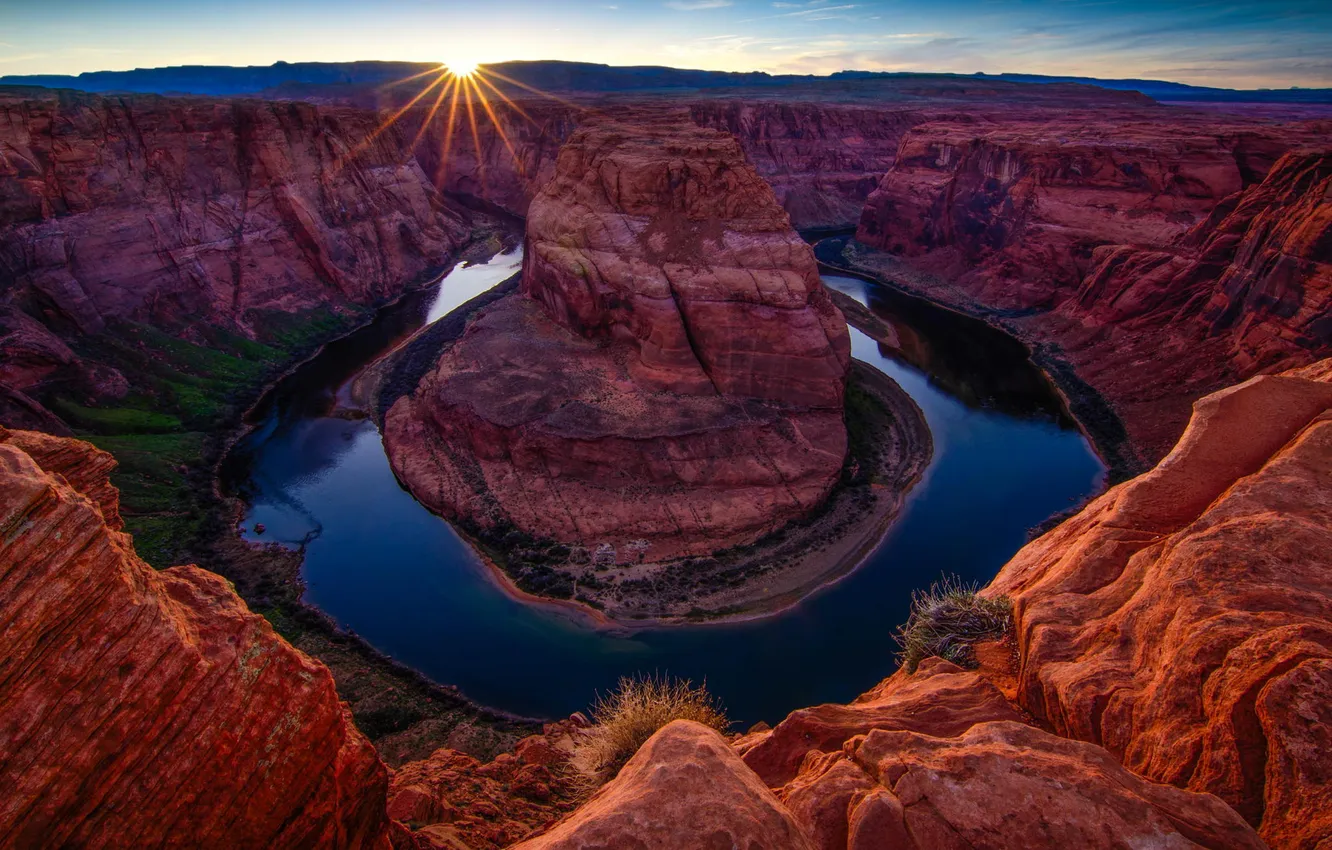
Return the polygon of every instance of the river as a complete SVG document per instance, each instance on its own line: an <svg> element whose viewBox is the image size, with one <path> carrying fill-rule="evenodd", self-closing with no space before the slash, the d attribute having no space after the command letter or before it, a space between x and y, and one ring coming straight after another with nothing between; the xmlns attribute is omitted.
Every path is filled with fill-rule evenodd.
<svg viewBox="0 0 1332 850"><path fill-rule="evenodd" d="M848 702L894 670L893 632L908 614L910 594L946 573L984 584L1025 541L1029 529L1102 488L1105 468L1020 344L988 326L879 285L828 274L824 282L866 304L895 329L902 344L891 350L852 328L852 355L892 375L921 406L934 436L934 459L883 542L860 569L782 614L748 622L652 629L630 634L601 630L568 610L520 602L500 589L468 543L402 489L392 474L375 424L328 415L340 391L359 367L427 320L434 320L518 270L518 253L453 271L432 291L417 293L385 311L374 324L331 346L277 385L253 415L254 428L224 463L224 484L246 500L245 537L305 546L306 599L381 651L486 705L528 716L557 717L581 710L625 673L666 672L706 683L742 728L761 719L773 723L795 708L828 701Z"/></svg>

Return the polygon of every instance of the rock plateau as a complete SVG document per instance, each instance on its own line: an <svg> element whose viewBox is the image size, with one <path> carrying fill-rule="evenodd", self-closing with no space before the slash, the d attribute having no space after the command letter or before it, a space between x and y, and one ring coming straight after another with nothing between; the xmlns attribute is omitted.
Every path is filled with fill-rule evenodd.
<svg viewBox="0 0 1332 850"><path fill-rule="evenodd" d="M730 135L660 123L626 125L610 122L578 129L561 152L556 176L530 208L521 292L482 310L410 396L397 401L385 420L386 443L395 471L419 499L438 512L489 529L512 527L533 537L592 546L608 544L629 559L699 554L751 541L817 508L838 478L847 446L840 405L850 357L845 322L821 285L813 256Z"/></svg>

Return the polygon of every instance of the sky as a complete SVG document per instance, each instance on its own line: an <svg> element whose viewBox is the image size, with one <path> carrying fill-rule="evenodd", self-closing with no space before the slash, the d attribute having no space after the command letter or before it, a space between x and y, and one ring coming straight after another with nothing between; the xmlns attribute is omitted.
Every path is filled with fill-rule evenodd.
<svg viewBox="0 0 1332 850"><path fill-rule="evenodd" d="M467 3L436 0L185 0L145 2L138 0L0 0L0 74L61 74L186 64L265 65L278 61L412 60L469 63L529 59L559 59L623 65L650 64L692 68L822 74L845 69L908 71L1007 72L1160 79L1237 88L1332 87L1332 0L1238 0L1232 3L1179 0L655 0L476 0Z"/></svg>

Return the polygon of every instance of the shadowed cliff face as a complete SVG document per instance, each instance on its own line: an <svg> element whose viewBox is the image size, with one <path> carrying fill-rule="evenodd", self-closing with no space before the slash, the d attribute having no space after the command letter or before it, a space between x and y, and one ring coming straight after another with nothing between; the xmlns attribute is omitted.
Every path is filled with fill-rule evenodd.
<svg viewBox="0 0 1332 850"><path fill-rule="evenodd" d="M106 481L114 460L84 442L0 428L0 625L6 651L0 655L0 771L6 790L0 803L0 844L7 846L297 846L386 847L386 770L368 741L353 727L326 668L290 647L260 616L251 613L222 578L190 565L156 572L136 556L130 538L121 533L116 491Z"/></svg>
<svg viewBox="0 0 1332 850"><path fill-rule="evenodd" d="M399 400L386 418L386 443L395 471L427 506L490 530L508 524L533 536L593 546L608 543L631 562L639 550L650 560L709 552L755 539L818 507L838 477L847 446L841 408L850 352L846 324L822 287L813 256L731 136L675 122L600 123L579 129L561 151L556 175L530 207L522 291L482 311L411 396Z"/></svg>
<svg viewBox="0 0 1332 850"><path fill-rule="evenodd" d="M100 331L109 318L132 319L168 329L199 320L247 333L258 312L291 312L334 303L370 304L401 292L405 283L440 264L469 234L464 217L447 207L416 163L398 156L403 144L394 130L375 136L376 116L362 111L248 101L221 102L154 98L106 98L65 93L38 100L0 99L0 177L6 190L0 205L0 266L15 283L9 297L52 324L71 325L85 333Z"/></svg>
<svg viewBox="0 0 1332 850"><path fill-rule="evenodd" d="M1209 214L1218 203L1261 177L1281 153L1310 134L1306 131L1248 128L1187 113L1161 116L1160 122L1129 114L1108 113L1075 121L1000 122L996 128L937 121L915 126L904 135L893 166L865 204L856 238L866 244L919 259L959 280L969 294L993 309L1017 311L1051 308L1071 296L1088 268L1094 247L1115 243L1168 245Z"/></svg>
<svg viewBox="0 0 1332 850"><path fill-rule="evenodd" d="M1186 424L1191 400L1252 374L1290 368L1332 351L1329 311L1329 217L1327 152L1320 150L1285 151L1313 139L1325 128L1318 123L1249 129L1188 114L1177 126L1130 123L1012 125L980 134L939 122L917 126L905 136L896 161L864 208L856 239L901 256L910 267L928 274L910 286L927 296L997 318L1032 343L1047 345L1111 403L1127 428L1131 452L1146 464L1164 455Z"/></svg>
<svg viewBox="0 0 1332 850"><path fill-rule="evenodd" d="M449 206L415 161L399 156L405 142L394 128L375 136L378 117L364 110L254 101L98 97L65 92L30 100L0 95L0 343L6 355L0 369L0 413L9 424L58 430L58 422L41 406L53 395L112 406L142 385L123 373L141 369L132 357L89 357L90 339L105 335L111 347L133 346L134 326L146 326L206 347L243 348L245 338L267 343L302 325L335 323L338 317L392 299L450 260L472 232L467 213Z"/></svg>

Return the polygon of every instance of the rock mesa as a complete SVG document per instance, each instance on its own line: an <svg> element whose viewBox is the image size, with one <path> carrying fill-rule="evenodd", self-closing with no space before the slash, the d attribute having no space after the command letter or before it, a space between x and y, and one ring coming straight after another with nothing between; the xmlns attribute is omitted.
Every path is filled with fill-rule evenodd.
<svg viewBox="0 0 1332 850"><path fill-rule="evenodd" d="M811 251L745 158L734 137L691 127L683 121L671 124L601 124L578 129L560 154L556 176L530 206L521 292L481 311L410 397L400 399L386 417L386 440L395 470L420 500L438 512L490 529L513 527L535 537L578 543L646 546L649 559L706 552L751 541L818 507L839 475L847 445L841 409L850 345L843 318L823 289Z"/></svg>

